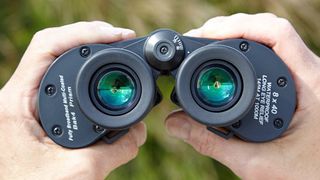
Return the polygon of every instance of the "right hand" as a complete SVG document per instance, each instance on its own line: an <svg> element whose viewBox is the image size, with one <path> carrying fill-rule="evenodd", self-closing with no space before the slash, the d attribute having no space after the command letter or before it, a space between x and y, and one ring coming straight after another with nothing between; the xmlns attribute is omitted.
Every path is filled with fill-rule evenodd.
<svg viewBox="0 0 320 180"><path fill-rule="evenodd" d="M227 166L239 176L246 179L319 179L320 175L320 136L319 132L320 124L320 60L305 44L287 19L279 18L272 14L255 14L257 15L238 14L227 17L219 17L213 18L208 21L200 28L189 31L186 35L190 36L215 39L244 38L262 43L270 47L288 66L293 76L297 91L297 107L291 124L288 130L279 138L270 142L262 143L249 143L235 138L226 140L208 131L205 126L198 123L181 111L170 114L166 121L166 126L170 134L181 139L190 144L198 151L202 154L209 156L219 161Z"/></svg>

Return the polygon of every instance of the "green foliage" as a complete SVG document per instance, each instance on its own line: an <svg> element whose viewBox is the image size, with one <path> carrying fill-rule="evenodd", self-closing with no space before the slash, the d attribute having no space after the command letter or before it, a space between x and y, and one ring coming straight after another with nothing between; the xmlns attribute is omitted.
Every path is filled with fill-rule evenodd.
<svg viewBox="0 0 320 180"><path fill-rule="evenodd" d="M136 31L139 36L144 35L155 29L165 27L174 29L182 33L190 29L198 27L211 17L222 15L228 15L239 12L255 13L262 12L272 12L280 16L287 18L291 21L310 48L319 54L320 50L320 25L319 21L320 13L320 2L316 0L285 0L281 1L267 0L250 0L246 1L230 0L187 0L183 1L161 0L83 0L30 0L26 1L18 0L1 0L0 15L0 88L4 85L11 75L19 62L34 33L41 29L54 26L59 26L78 21L104 20L116 26L131 28ZM174 81L171 77L163 77L158 80L158 84L164 95L163 101L149 113L145 121L148 127L148 140L139 153L138 157L134 160L111 173L108 179L234 179L239 179L232 172L219 163L206 157L200 155L189 146L168 136L164 127L164 119L166 114L176 108L169 100L170 93L173 87Z"/></svg>

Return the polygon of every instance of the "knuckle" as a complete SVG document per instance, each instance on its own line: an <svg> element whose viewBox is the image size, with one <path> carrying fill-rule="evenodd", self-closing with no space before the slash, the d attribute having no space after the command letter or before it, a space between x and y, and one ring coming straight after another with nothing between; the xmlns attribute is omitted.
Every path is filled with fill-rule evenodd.
<svg viewBox="0 0 320 180"><path fill-rule="evenodd" d="M254 18L263 19L263 20L268 19L274 19L278 17L274 14L272 13L265 13L251 14L241 13L237 13L230 16L233 20L238 21L244 21L245 19L252 18L250 19Z"/></svg>
<svg viewBox="0 0 320 180"><path fill-rule="evenodd" d="M76 23L75 22L76 26L85 27L90 26L94 26L92 27L98 26L102 24L106 24L111 25L105 22L96 20L97 21L80 21Z"/></svg>
<svg viewBox="0 0 320 180"><path fill-rule="evenodd" d="M167 117L170 118L174 118L181 119L185 118L186 114L184 113L186 112L180 111L172 113Z"/></svg>
<svg viewBox="0 0 320 180"><path fill-rule="evenodd" d="M53 37L51 37L54 33L55 35L55 28L46 28L44 29L43 29L35 33L32 38L31 43L32 44L36 46L37 47L46 47L46 42L50 41L49 39Z"/></svg>
<svg viewBox="0 0 320 180"><path fill-rule="evenodd" d="M86 158L82 158L82 162L80 162L77 166L80 164L81 164L80 169L78 166L78 174L81 175L86 175L87 177L91 177L93 179L97 179L99 177L97 171L96 167L101 167L100 162L101 157L97 158L96 157L92 158L88 157Z"/></svg>
<svg viewBox="0 0 320 180"><path fill-rule="evenodd" d="M199 152L204 155L209 155L213 152L211 152L211 147L208 143L206 139L202 141L200 141L198 149Z"/></svg>
<svg viewBox="0 0 320 180"><path fill-rule="evenodd" d="M103 21L97 20L92 20L94 21L90 21L90 23L105 23Z"/></svg>
<svg viewBox="0 0 320 180"><path fill-rule="evenodd" d="M108 26L113 27L112 24L102 21L96 20L95 21L91 21L91 23L99 25L104 25Z"/></svg>
<svg viewBox="0 0 320 180"><path fill-rule="evenodd" d="M78 155L72 155L72 161L76 164L81 164L81 167L85 169L90 170L94 168L95 167L99 167L101 157L97 157L97 155L93 153L88 152L87 154L83 155L84 154Z"/></svg>
<svg viewBox="0 0 320 180"><path fill-rule="evenodd" d="M219 17L215 17L208 20L204 23L204 26L210 26L215 23L220 22L225 19L225 16L217 16Z"/></svg>
<svg viewBox="0 0 320 180"><path fill-rule="evenodd" d="M35 33L32 39L33 41L37 41L41 40L49 35L50 30L51 32L50 28L45 28L47 29L43 29Z"/></svg>
<svg viewBox="0 0 320 180"><path fill-rule="evenodd" d="M214 154L214 148L212 147L215 147L214 141L212 141L210 137L208 132L207 132L205 128L203 128L196 138L193 138L192 141L194 142L194 146L197 151L202 154L205 155L212 156L210 155Z"/></svg>
<svg viewBox="0 0 320 180"><path fill-rule="evenodd" d="M248 162L244 168L244 179L249 179L247 178L255 179L266 176L265 175L265 172L270 171L271 165L266 159L261 157L262 156L256 156L258 157L250 158L248 161Z"/></svg>
<svg viewBox="0 0 320 180"><path fill-rule="evenodd" d="M257 15L260 16L264 18L272 18L270 19L274 18L278 18L277 17L276 15L272 13L267 12L265 13L261 13Z"/></svg>
<svg viewBox="0 0 320 180"><path fill-rule="evenodd" d="M123 141L120 145L120 151L123 153L121 153L126 160L128 160L132 159L137 156L138 152L138 148L136 144L134 139L130 133L128 137L125 137L124 142Z"/></svg>
<svg viewBox="0 0 320 180"><path fill-rule="evenodd" d="M75 26L79 31L89 32L91 33L92 32L96 32L99 28L100 30L101 26L106 25L106 27L111 27L111 25L107 23L100 21L82 21L75 23L74 27Z"/></svg>
<svg viewBox="0 0 320 180"><path fill-rule="evenodd" d="M288 20L284 18L278 18L277 25L278 29L279 33L278 31L280 37L284 35L288 35L292 33L293 31L293 27L289 21L290 20Z"/></svg>
<svg viewBox="0 0 320 180"><path fill-rule="evenodd" d="M78 21L80 22L76 22L75 25L78 26L85 26L89 24L91 22L85 21Z"/></svg>
<svg viewBox="0 0 320 180"><path fill-rule="evenodd" d="M95 175L90 173L94 171L92 164L90 164L91 162L88 157L90 156L84 156L80 154L74 153L75 154L70 153L70 155L68 155L65 157L64 158L71 163L65 164L65 168L76 167L77 167L76 170L75 170L78 176L81 177L85 175L88 176Z"/></svg>
<svg viewBox="0 0 320 180"><path fill-rule="evenodd" d="M237 13L230 16L230 22L236 24L240 22L252 21L251 20L256 16L254 15L243 13Z"/></svg>
<svg viewBox="0 0 320 180"><path fill-rule="evenodd" d="M229 17L236 19L244 19L249 17L251 15L244 13L237 13L232 15Z"/></svg>
<svg viewBox="0 0 320 180"><path fill-rule="evenodd" d="M88 30L90 32L94 32L95 28L96 30L97 24L89 21L80 21L75 23L71 26L69 27L72 28L78 29L78 31L83 31Z"/></svg>

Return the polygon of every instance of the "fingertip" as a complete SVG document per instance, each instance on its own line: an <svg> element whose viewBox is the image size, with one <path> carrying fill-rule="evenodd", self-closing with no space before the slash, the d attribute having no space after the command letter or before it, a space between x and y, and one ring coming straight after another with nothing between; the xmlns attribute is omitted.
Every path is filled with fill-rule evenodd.
<svg viewBox="0 0 320 180"><path fill-rule="evenodd" d="M171 125L167 123L170 123L171 120L179 116L179 115L183 115L184 112L181 110L180 109L172 111L170 114L169 113L165 119L165 126L167 129L169 125L170 126Z"/></svg>
<svg viewBox="0 0 320 180"><path fill-rule="evenodd" d="M166 118L165 123L166 129L168 134L171 136L173 136L181 139L186 140L189 138L192 127L192 125L188 118L188 117L184 112L180 111L172 113Z"/></svg>
<svg viewBox="0 0 320 180"><path fill-rule="evenodd" d="M183 34L184 36L197 37L201 37L202 33L201 34L201 29L193 29Z"/></svg>
<svg viewBox="0 0 320 180"><path fill-rule="evenodd" d="M123 29L122 34L122 39L131 39L136 37L136 35L135 31L134 31L130 29Z"/></svg>
<svg viewBox="0 0 320 180"><path fill-rule="evenodd" d="M137 147L139 147L143 145L146 141L147 135L146 130L146 126L144 122L141 122L131 128L130 130L133 138L136 143Z"/></svg>
<svg viewBox="0 0 320 180"><path fill-rule="evenodd" d="M173 110L172 112L167 115L166 119L176 116L177 116L185 114L182 109L175 109L177 110Z"/></svg>

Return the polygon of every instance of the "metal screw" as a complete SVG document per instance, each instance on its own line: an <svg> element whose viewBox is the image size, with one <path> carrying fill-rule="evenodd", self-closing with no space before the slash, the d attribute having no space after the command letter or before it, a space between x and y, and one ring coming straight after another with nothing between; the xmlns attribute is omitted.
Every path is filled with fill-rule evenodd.
<svg viewBox="0 0 320 180"><path fill-rule="evenodd" d="M275 119L273 123L276 128L279 129L283 127L283 120L279 118Z"/></svg>
<svg viewBox="0 0 320 180"><path fill-rule="evenodd" d="M245 41L244 41L242 42L241 42L239 46L240 50L245 52L248 51L249 47L249 43Z"/></svg>
<svg viewBox="0 0 320 180"><path fill-rule="evenodd" d="M45 92L48 96L53 96L54 95L56 91L56 87L53 85L48 85L47 87L46 85Z"/></svg>
<svg viewBox="0 0 320 180"><path fill-rule="evenodd" d="M80 50L80 55L85 58L89 56L90 52L91 52L89 47L85 46L83 47L81 47Z"/></svg>
<svg viewBox="0 0 320 180"><path fill-rule="evenodd" d="M163 45L160 49L160 53L162 54L166 54L168 51L168 47L164 46Z"/></svg>
<svg viewBox="0 0 320 180"><path fill-rule="evenodd" d="M100 133L102 133L105 129L97 125L95 125L94 128L95 132Z"/></svg>
<svg viewBox="0 0 320 180"><path fill-rule="evenodd" d="M282 77L280 77L279 79L278 77L277 83L279 87L284 87L287 85L287 81L286 78Z"/></svg>
<svg viewBox="0 0 320 180"><path fill-rule="evenodd" d="M233 124L232 123L232 127L237 129L238 128L241 126L241 121L239 121L237 122Z"/></svg>
<svg viewBox="0 0 320 180"><path fill-rule="evenodd" d="M52 132L54 136L60 136L62 133L62 128L60 126L56 125L54 127L53 125Z"/></svg>

